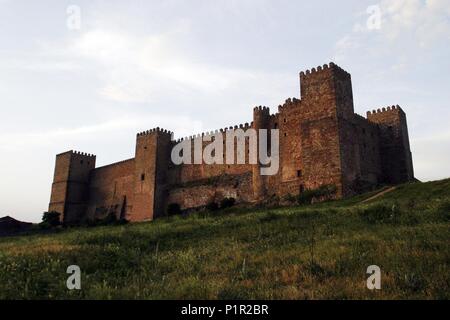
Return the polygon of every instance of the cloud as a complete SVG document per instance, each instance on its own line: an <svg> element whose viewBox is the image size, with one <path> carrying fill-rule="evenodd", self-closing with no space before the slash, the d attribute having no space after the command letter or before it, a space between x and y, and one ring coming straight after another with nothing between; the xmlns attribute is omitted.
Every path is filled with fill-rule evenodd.
<svg viewBox="0 0 450 320"><path fill-rule="evenodd" d="M410 55L418 56L418 52L413 50L423 50L446 43L450 40L450 7L447 0L383 0L378 4L381 14L380 29L369 29L366 25L366 20L370 18L370 15L364 12L357 15L362 19L354 24L352 31L339 39L336 43L334 51L334 56L337 61L344 60L357 52L363 55L367 55L372 57L390 53L394 49L398 49L398 55L404 58L408 50Z"/></svg>
<svg viewBox="0 0 450 320"><path fill-rule="evenodd" d="M150 102L160 93L175 92L179 93L185 90L197 90L207 93L212 93L226 89L238 79L251 77L251 74L236 70L230 70L193 62L181 54L182 50L175 45L178 32L168 32L163 34L139 36L123 32L111 31L98 29L88 31L75 38L70 40L64 53L68 59L82 60L93 63L94 67L98 69L103 85L99 90L99 94L106 99L122 102Z"/></svg>
<svg viewBox="0 0 450 320"><path fill-rule="evenodd" d="M383 22L382 33L389 39L393 41L398 40L403 34L411 32L413 37L419 46L424 47L427 45L431 45L443 38L449 39L450 35L450 23L449 19L450 12L447 0L429 0L425 1L417 0L384 0L381 4L383 16Z"/></svg>
<svg viewBox="0 0 450 320"><path fill-rule="evenodd" d="M13 134L7 133L0 134L0 151L20 151L25 147L33 146L35 148L40 148L47 145L59 144L72 139L76 141L81 141L85 139L91 139L93 134L109 133L120 134L128 130L135 132L142 131L158 126L172 130L176 130L177 134L186 135L190 133L183 129L187 127L200 132L203 130L202 122L183 116L154 115L151 117L123 117L114 119L98 124L73 128L61 128L49 131L16 133Z"/></svg>
<svg viewBox="0 0 450 320"><path fill-rule="evenodd" d="M63 45L38 42L40 62L31 66L35 69L44 69L82 72L84 70L96 75L100 82L97 92L100 97L107 100L123 103L145 103L154 102L159 99L166 99L168 94L175 99L198 94L204 97L235 96L243 93L243 88L247 91L258 91L258 94L276 94L281 82L285 83L286 75L275 73L267 73L261 70L252 70L208 63L201 60L202 52L198 57L178 43L188 34L189 24L184 23L185 28L180 28L178 24L172 29L155 34L133 34L128 32L109 29L95 28L75 34L66 40ZM29 64L25 58L22 67ZM48 61L47 65L41 61ZM280 94L279 99L283 98Z"/></svg>

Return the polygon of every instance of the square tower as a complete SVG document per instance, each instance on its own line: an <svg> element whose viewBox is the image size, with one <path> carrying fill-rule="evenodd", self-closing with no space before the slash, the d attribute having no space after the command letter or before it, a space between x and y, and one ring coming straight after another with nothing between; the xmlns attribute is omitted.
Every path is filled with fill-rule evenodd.
<svg viewBox="0 0 450 320"><path fill-rule="evenodd" d="M61 214L61 222L67 225L79 223L86 213L88 199L89 187L89 182L90 172L95 168L96 156L76 151L69 151L56 156L55 168L51 194L51 198L49 206L49 211L57 212Z"/></svg>

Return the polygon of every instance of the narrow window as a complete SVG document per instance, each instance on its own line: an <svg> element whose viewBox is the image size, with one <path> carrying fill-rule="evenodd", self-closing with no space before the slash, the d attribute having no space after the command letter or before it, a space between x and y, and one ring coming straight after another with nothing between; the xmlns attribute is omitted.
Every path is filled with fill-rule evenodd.
<svg viewBox="0 0 450 320"><path fill-rule="evenodd" d="M143 172L141 175L141 181L144 181L145 179L145 175Z"/></svg>
<svg viewBox="0 0 450 320"><path fill-rule="evenodd" d="M84 162L84 160L80 160L80 164L83 164Z"/></svg>
<svg viewBox="0 0 450 320"><path fill-rule="evenodd" d="M297 177L301 177L302 175L302 170L297 170Z"/></svg>

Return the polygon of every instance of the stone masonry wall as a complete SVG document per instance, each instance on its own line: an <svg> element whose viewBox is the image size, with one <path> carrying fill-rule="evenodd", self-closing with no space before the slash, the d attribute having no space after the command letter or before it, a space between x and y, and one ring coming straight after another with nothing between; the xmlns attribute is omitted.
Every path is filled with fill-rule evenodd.
<svg viewBox="0 0 450 320"><path fill-rule="evenodd" d="M226 128L174 141L171 132L158 128L137 134L135 158L95 169L95 156L74 152L63 153L57 156L49 210L62 212L64 222L74 222L89 218L100 218L110 213L131 221L151 220L166 213L167 206L171 203L178 203L182 209L202 208L212 201L217 203L226 197L233 197L240 203L255 203L288 196L295 196L309 189L315 189L324 185L333 185L337 187L336 197L343 197L366 191L382 184L407 182L414 178L412 160L405 112L396 106L367 113L367 119L354 113L352 86L350 74L332 63L300 73L300 99L293 98L278 107L278 112L271 114L268 107L254 107L252 122ZM245 164L226 164L226 135L232 129L279 129L279 172L274 176L260 176L261 164L249 164L249 138L245 140ZM194 140L213 134L222 134L224 156L223 163L174 165L170 157L173 146L182 141L189 141L192 155L191 161L194 162ZM237 159L237 149L235 144L233 157ZM202 142L203 149L211 142Z"/></svg>
<svg viewBox="0 0 450 320"><path fill-rule="evenodd" d="M105 217L109 214L113 214L118 218L122 218L131 219L133 215L134 191L134 175L135 163L134 159L130 159L95 169L91 172L89 188L89 199L88 204L87 217L91 219L100 219Z"/></svg>

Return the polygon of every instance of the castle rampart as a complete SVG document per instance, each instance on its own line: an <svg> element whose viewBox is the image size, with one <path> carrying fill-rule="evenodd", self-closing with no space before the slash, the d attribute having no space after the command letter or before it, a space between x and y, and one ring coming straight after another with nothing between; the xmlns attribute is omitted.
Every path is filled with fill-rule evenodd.
<svg viewBox="0 0 450 320"><path fill-rule="evenodd" d="M175 140L171 131L157 128L136 134L136 149L134 158L95 169L96 156L72 151L57 155L49 210L60 212L65 223L76 223L85 219L102 218L109 214L132 221L147 221L166 214L169 204L177 203L183 211L204 207L212 202L218 202L227 197L232 197L239 203L259 203L274 199L298 195L308 189L314 189L324 185L335 185L337 190L336 197L345 197L371 189L382 184L394 184L412 180L414 176L405 114L401 108L396 106L369 111L366 118L354 113L351 75L333 63L300 73L300 98L288 98L272 115L269 108L261 106L254 108L252 121ZM227 152L235 152L232 158L237 159L236 148L229 150L225 142L228 133L237 129L256 129L279 130L279 169L277 174L266 176L260 175L261 163L249 163L249 138L245 139L245 153L247 162L243 164L227 164ZM215 134L223 137L223 161L217 157L215 164L207 164L194 156L197 147L205 150ZM185 143L191 154L191 163L179 165L172 163L171 152L178 143Z"/></svg>

